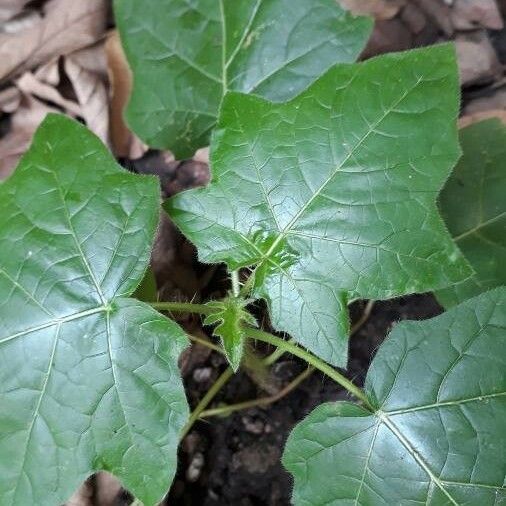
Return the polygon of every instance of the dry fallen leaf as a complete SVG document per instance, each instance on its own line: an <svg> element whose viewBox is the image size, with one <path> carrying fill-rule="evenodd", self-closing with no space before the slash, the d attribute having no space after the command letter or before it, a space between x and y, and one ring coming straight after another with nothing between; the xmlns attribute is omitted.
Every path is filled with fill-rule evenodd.
<svg viewBox="0 0 506 506"><path fill-rule="evenodd" d="M0 34L0 81L10 78L49 60L56 56L68 54L78 49L92 44L102 37L105 30L108 4L108 0L88 0L84 1L66 0L49 0L44 9L44 16L28 29L12 34L4 33Z"/></svg>
<svg viewBox="0 0 506 506"><path fill-rule="evenodd" d="M90 46L81 49L74 52L69 55L75 63L85 70L92 72L100 76L105 83L108 79L108 69L107 58L105 50L105 40L100 40L100 41Z"/></svg>
<svg viewBox="0 0 506 506"><path fill-rule="evenodd" d="M479 122L488 119L495 118L499 118L506 125L506 110L502 109L492 109L494 110L489 110L477 112L472 114L466 115L460 118L458 123L460 128L463 128L471 124Z"/></svg>
<svg viewBox="0 0 506 506"><path fill-rule="evenodd" d="M378 20L392 19L406 3L406 0L338 0L338 2L341 6L357 15L372 15Z"/></svg>
<svg viewBox="0 0 506 506"><path fill-rule="evenodd" d="M20 90L14 87L10 87L0 91L0 111L7 113L11 113L15 111L19 106L21 98Z"/></svg>
<svg viewBox="0 0 506 506"><path fill-rule="evenodd" d="M57 110L49 107L31 96L21 96L20 105L11 118L11 128L8 134L0 140L0 179L4 179L10 175L16 166L20 158L28 148L36 129L48 113L53 112L58 112Z"/></svg>
<svg viewBox="0 0 506 506"><path fill-rule="evenodd" d="M65 506L92 506L95 504L94 497L94 489L88 480L81 485L81 486L72 496L67 502Z"/></svg>
<svg viewBox="0 0 506 506"><path fill-rule="evenodd" d="M132 74L128 64L120 42L118 33L115 31L109 35L105 46L109 70L109 78L111 85L111 99L110 110L111 140L114 154L119 157L125 157L133 159L139 158L147 151L147 147L132 133L126 124L123 116L123 112L129 99L132 86Z"/></svg>
<svg viewBox="0 0 506 506"><path fill-rule="evenodd" d="M496 30L502 29L504 25L496 0L455 0L451 14L451 19L454 26L457 30L474 30L481 27Z"/></svg>
<svg viewBox="0 0 506 506"><path fill-rule="evenodd" d="M54 58L48 62L38 67L33 73L38 80L43 82L52 86L59 86L60 81L59 58Z"/></svg>
<svg viewBox="0 0 506 506"><path fill-rule="evenodd" d="M53 103L61 107L70 115L75 117L81 115L81 109L79 105L74 102L63 97L56 88L37 79L31 72L25 72L16 82L16 86L26 95L33 95L39 98Z"/></svg>
<svg viewBox="0 0 506 506"><path fill-rule="evenodd" d="M80 106L80 115L85 121L87 127L97 135L105 144L109 145L109 120L108 97L106 87L99 75L84 69L71 57L65 57L65 71L71 82Z"/></svg>
<svg viewBox="0 0 506 506"><path fill-rule="evenodd" d="M0 0L0 22L6 21L10 19L22 11L24 7L31 0Z"/></svg>

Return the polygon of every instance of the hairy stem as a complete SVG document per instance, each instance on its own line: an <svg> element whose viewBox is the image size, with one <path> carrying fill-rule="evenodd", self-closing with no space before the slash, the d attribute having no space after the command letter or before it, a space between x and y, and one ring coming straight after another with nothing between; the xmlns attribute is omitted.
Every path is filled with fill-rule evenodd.
<svg viewBox="0 0 506 506"><path fill-rule="evenodd" d="M155 309L159 311L163 311L189 313L194 313L206 315L211 314L213 310L209 307L205 305L201 304L188 303L176 302L150 302L149 305Z"/></svg>
<svg viewBox="0 0 506 506"><path fill-rule="evenodd" d="M233 292L234 297L239 297L241 289L239 275L239 270L235 270L231 272L232 293Z"/></svg>
<svg viewBox="0 0 506 506"><path fill-rule="evenodd" d="M253 287L255 276L255 271L253 271L245 282L240 290L239 295L242 297L248 297Z"/></svg>
<svg viewBox="0 0 506 506"><path fill-rule="evenodd" d="M223 348L203 338L192 335L187 333L186 335L190 341L201 345L219 353L224 354L224 352Z"/></svg>
<svg viewBox="0 0 506 506"><path fill-rule="evenodd" d="M344 376L326 363L311 353L296 345L264 331L257 329L248 327L246 330L248 335L252 338L266 342L286 351L287 352L302 359L325 374L334 381L342 386L357 398L362 401L367 408L372 410L368 400L364 392Z"/></svg>
<svg viewBox="0 0 506 506"><path fill-rule="evenodd" d="M219 377L211 387L192 412L187 423L183 429L179 439L183 439L188 433L195 422L200 418L201 414L207 407L219 391L228 381L232 377L234 373L232 369L229 366Z"/></svg>
<svg viewBox="0 0 506 506"><path fill-rule="evenodd" d="M265 406L276 402L283 398L296 388L301 383L314 372L314 367L308 367L308 368L277 393L271 396L261 398L216 408L207 410L201 412L200 417L203 418L215 416L222 416L227 415L233 412L259 406Z"/></svg>

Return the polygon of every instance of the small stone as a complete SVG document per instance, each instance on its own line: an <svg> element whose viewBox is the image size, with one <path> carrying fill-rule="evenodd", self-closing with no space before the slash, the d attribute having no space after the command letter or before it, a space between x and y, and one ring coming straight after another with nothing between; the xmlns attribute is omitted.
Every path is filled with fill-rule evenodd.
<svg viewBox="0 0 506 506"><path fill-rule="evenodd" d="M264 433L264 423L259 419L254 418L249 416L242 416L242 422L247 432L258 435Z"/></svg>
<svg viewBox="0 0 506 506"><path fill-rule="evenodd" d="M201 452L197 452L194 456L190 464L187 469L186 473L186 477L189 482L196 482L199 478L201 474L202 470L204 466L204 457Z"/></svg>
<svg viewBox="0 0 506 506"><path fill-rule="evenodd" d="M202 368L196 368L193 373L193 380L198 383L203 383L208 381L211 377L212 372L212 368L208 367L204 367Z"/></svg>

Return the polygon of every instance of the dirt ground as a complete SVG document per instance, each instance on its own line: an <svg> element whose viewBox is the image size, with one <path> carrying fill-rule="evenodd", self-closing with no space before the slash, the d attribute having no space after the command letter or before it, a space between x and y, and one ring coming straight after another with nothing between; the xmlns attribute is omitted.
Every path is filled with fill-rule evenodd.
<svg viewBox="0 0 506 506"><path fill-rule="evenodd" d="M45 114L56 110L80 119L109 145L120 162L134 172L158 174L165 196L208 182L207 152L203 149L193 160L175 161L171 153L150 151L125 127L121 115L129 89L129 72L118 44L109 2L105 0L74 2L70 0L26 1L0 0L0 179L10 174ZM313 373L287 395L271 405L246 409L226 417L214 417L197 422L180 447L178 472L165 504L201 506L288 506L291 493L290 478L280 463L282 449L289 431L319 403L347 398L346 392L317 372ZM492 115L506 119L506 83L504 76L506 57L505 0L339 0L343 5L359 13L375 15L376 27L362 58L449 40L456 42L462 85L461 126ZM195 251L164 217L152 259L161 300L202 300L224 296L228 287L223 269L197 265ZM431 318L442 311L430 293L374 303L371 312L352 338L348 376L361 385L376 350L395 323L401 320ZM240 372L217 394L212 407L260 398L278 393L305 369L301 361L285 355L272 367L267 383L257 373ZM195 344L182 358L181 367L191 407L196 405L226 366L223 356ZM69 502L69 506L116 506L131 504L132 498L109 476L102 474L92 478ZM33 45L42 25L53 34L51 50L35 52ZM193 334L206 334L198 319L188 317L180 322ZM367 307L365 300L350 307L354 323L361 320ZM258 319L266 319L265 311L259 304L255 309ZM258 352L264 354L270 350L258 344Z"/></svg>

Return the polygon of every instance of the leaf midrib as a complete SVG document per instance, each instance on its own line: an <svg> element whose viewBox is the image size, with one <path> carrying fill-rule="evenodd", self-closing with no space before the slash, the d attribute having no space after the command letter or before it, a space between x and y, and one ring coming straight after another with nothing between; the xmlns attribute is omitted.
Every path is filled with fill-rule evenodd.
<svg viewBox="0 0 506 506"><path fill-rule="evenodd" d="M367 132L361 138L351 149L341 162L338 163L327 178L299 210L286 226L282 229L267 252L263 256L266 258L271 256L278 246L280 242L286 238L295 224L307 210L312 203L324 190L332 181L345 164L356 154L356 151L369 136L404 99L424 80L420 76L413 85L409 88L392 104L385 110L378 120L368 126ZM357 74L351 79L353 80Z"/></svg>

